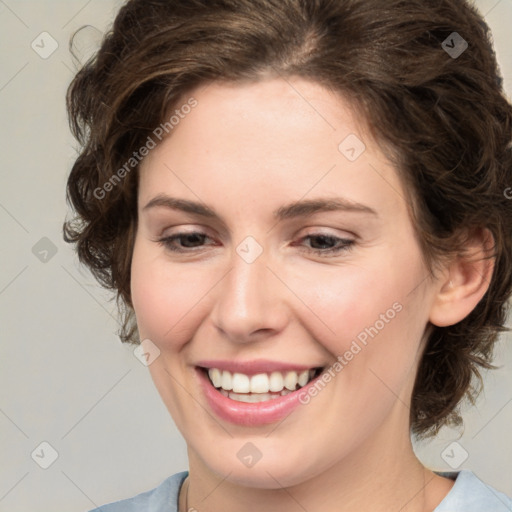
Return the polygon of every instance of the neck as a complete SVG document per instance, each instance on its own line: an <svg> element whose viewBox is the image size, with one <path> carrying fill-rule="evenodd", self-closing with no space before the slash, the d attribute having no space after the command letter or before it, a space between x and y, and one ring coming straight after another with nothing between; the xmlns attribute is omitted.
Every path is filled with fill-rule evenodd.
<svg viewBox="0 0 512 512"><path fill-rule="evenodd" d="M271 489L235 483L229 475L221 476L211 471L189 447L189 464L188 507L209 512L233 512L241 510L249 512L279 512L283 510L298 511L320 509L324 512L358 512L365 510L388 512L393 509L402 512L431 512L445 496L453 483L425 469L415 456L409 435L397 436L396 422L390 422L388 426L384 425L380 432L364 443L357 449L334 465L306 480L286 487L278 485Z"/></svg>

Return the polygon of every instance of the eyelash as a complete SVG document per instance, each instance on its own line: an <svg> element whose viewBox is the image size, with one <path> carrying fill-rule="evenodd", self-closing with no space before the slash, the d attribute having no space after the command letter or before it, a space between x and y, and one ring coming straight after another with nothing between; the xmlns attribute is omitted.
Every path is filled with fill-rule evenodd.
<svg viewBox="0 0 512 512"><path fill-rule="evenodd" d="M347 252L353 248L355 241L321 233L313 233L299 239L303 241L307 239L320 238L335 242L343 245L326 249L307 249L307 251L321 256L336 255L345 252ZM156 241L172 252L179 253L188 253L193 252L198 249L198 247L194 247L186 249L178 248L172 244L173 242L188 236L200 236L204 242L204 238L209 238L205 233L199 232L181 232L170 236L161 238Z"/></svg>

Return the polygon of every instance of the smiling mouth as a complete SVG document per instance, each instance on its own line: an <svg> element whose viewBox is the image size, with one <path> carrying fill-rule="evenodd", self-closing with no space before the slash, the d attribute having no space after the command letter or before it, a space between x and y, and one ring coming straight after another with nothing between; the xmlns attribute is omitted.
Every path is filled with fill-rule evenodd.
<svg viewBox="0 0 512 512"><path fill-rule="evenodd" d="M241 373L234 373L216 368L210 368L198 367L207 377L211 385L220 393L224 396L238 402L254 403L267 401L279 398L295 391L305 386L310 382L321 374L324 369L323 367L317 367L302 371L275 371L267 373L261 373L253 375L248 375Z"/></svg>

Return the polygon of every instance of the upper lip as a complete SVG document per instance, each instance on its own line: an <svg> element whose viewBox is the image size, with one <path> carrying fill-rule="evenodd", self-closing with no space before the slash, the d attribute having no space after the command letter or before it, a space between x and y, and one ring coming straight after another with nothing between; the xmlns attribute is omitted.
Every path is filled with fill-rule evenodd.
<svg viewBox="0 0 512 512"><path fill-rule="evenodd" d="M270 373L276 371L286 372L287 371L294 371L299 372L315 368L323 368L324 365L320 364L303 365L287 362L283 362L270 360L258 359L259 360L245 361L221 360L207 360L198 362L196 366L207 369L214 368L228 371L232 373L240 373L248 375L253 375L261 373Z"/></svg>

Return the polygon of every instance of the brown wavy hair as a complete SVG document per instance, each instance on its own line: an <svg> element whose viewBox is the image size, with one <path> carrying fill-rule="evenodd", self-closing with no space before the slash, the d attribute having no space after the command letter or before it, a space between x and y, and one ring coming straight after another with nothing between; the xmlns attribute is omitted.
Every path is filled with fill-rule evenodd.
<svg viewBox="0 0 512 512"><path fill-rule="evenodd" d="M123 342L139 343L130 291L130 267L137 220L138 162L125 166L176 106L179 99L197 86L213 81L256 81L269 76L307 78L343 95L364 118L368 131L396 166L411 205L412 219L426 264L432 273L437 262L464 249L464 233L485 227L494 235L494 271L485 296L468 316L454 326L440 327L428 324L428 340L417 373L410 413L411 430L418 438L434 435L442 425L461 425L460 406L464 398L473 403L482 386L481 369L492 368L493 345L505 327L508 300L512 291L512 203L506 192L512 184L512 107L505 96L489 29L476 8L463 0L132 0L123 5L97 53L79 71L68 88L67 103L71 129L82 147L67 181L67 200L77 215L64 223L64 241L76 244L78 256L103 286L114 291L122 320L119 335ZM447 51L455 47L454 31L467 42L468 48L456 57Z"/></svg>

